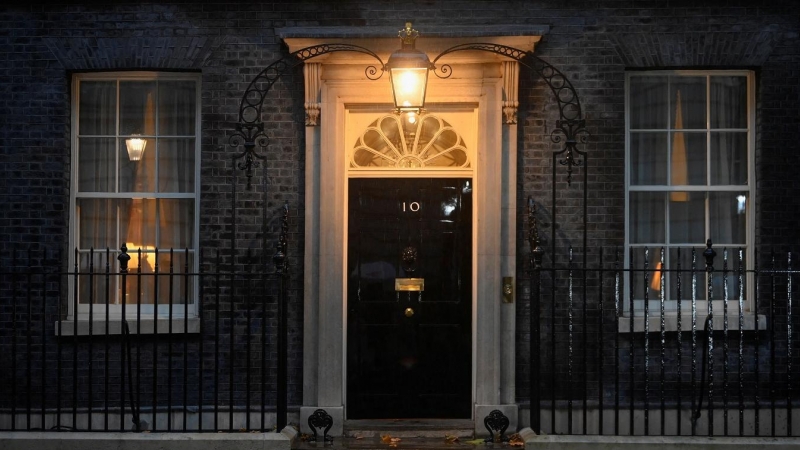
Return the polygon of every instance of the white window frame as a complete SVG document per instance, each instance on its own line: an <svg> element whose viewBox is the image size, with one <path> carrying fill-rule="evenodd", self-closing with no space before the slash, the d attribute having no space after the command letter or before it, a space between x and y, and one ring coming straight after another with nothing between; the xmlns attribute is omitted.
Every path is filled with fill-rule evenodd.
<svg viewBox="0 0 800 450"><path fill-rule="evenodd" d="M193 240L188 252L194 254L189 269L191 273L199 273L199 231L201 132L201 74L194 72L169 72L131 71L127 72L103 72L74 74L72 80L71 137L70 210L69 233L69 272L75 267L75 252L79 230L77 212L77 200L81 198L158 199L194 199L194 209ZM196 82L195 141L195 169L194 192L186 193L138 193L98 192L78 193L79 155L79 133L80 83L86 81L117 81L117 114L115 140L129 136L120 134L119 123L119 81L178 81L183 80ZM167 319L171 316L174 324L173 332L190 332L198 326L193 320L191 324L185 320L198 318L199 288L198 277L193 276L190 282L191 294L187 318L184 313L186 309L184 303L168 306L159 304L157 309L152 305L142 305L140 312L135 303L126 305L125 315L128 320L139 318L145 323L131 326L133 333L145 333L153 331L152 319ZM74 276L69 276L68 284L69 294L67 320L56 326L56 333L66 335L74 333L72 321L87 322L74 327L78 334L86 334L88 321L105 322L106 310L105 304L93 304L91 317L88 303L78 302L77 318L75 309L76 281ZM120 303L109 307L108 316L112 322L110 334L120 333L119 323L122 318L122 309ZM119 266L116 258L120 253L121 242L117 242L116 248L110 248L112 276L119 276ZM159 332L168 327L167 320L163 320L157 327ZM136 267L129 267L128 278L136 277ZM105 328L95 329L95 334L104 334ZM168 274L168 268L160 267L159 273ZM159 254L169 253L169 249L159 249ZM175 273L183 272L183 267L175 267ZM105 249L95 249L95 253L105 253ZM174 249L174 253L183 253L185 249ZM157 138L168 138L172 136L160 136L156 130ZM95 268L95 272L104 272L104 268ZM129 254L135 254L134 250L129 250ZM183 277L177 278L182 284Z"/></svg>
<svg viewBox="0 0 800 450"><path fill-rule="evenodd" d="M651 192L693 191L698 192L748 192L749 198L746 207L746 234L745 255L746 269L752 269L754 256L756 187L755 168L755 126L756 122L755 73L748 70L655 70L651 71L628 71L625 76L625 244L624 267L630 268L630 249L648 247L651 253L659 254L662 245L631 244L630 215L630 193L638 191ZM643 76L747 76L747 162L747 186L724 186L712 187L709 183L710 165L706 167L707 181L706 185L684 186L676 189L670 186L631 185L630 79ZM744 313L747 317L745 329L751 328L753 316L753 274L748 274L745 279L745 290ZM691 311L691 277L685 276L682 283L684 287L681 297L681 320L690 319ZM706 292L705 262L702 253L706 248L697 246L697 283L698 297ZM672 316L673 327L677 309L677 295L671 295L666 285L665 314ZM730 286L728 298L728 316L739 316L738 292ZM630 317L630 286L629 271L624 276L624 314ZM728 271L735 275L737 269L738 247L728 247ZM708 300L697 300L696 305L698 327L702 326L702 322L708 313ZM715 275L720 277L723 266L723 247L714 243L713 247L717 253L714 263ZM706 144L708 149L711 131L724 130L711 128L709 120L710 90L706 89ZM648 303L650 318L660 315L660 298L650 298ZM714 315L721 321L723 313L723 300L713 300ZM644 299L634 299L634 316L643 316ZM665 244L664 249L681 247L690 252L691 247L679 244ZM673 118L669 117L669 127L663 131L672 132ZM628 325L620 323L620 332L628 331ZM684 331L690 328L692 323L684 322ZM707 216L705 225L707 237L709 232ZM637 270L643 266L643 262L637 260ZM659 331L658 327L651 326L649 331ZM637 277L636 283L643 282L641 277ZM643 324L637 324L636 328L640 331ZM665 224L670 222L667 214ZM743 129L730 129L738 131Z"/></svg>

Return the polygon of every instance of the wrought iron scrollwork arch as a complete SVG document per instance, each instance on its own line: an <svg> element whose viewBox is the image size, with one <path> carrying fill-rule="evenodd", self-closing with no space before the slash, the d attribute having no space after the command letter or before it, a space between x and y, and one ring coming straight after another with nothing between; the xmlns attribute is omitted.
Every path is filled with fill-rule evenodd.
<svg viewBox="0 0 800 450"><path fill-rule="evenodd" d="M234 157L235 161L242 159L236 166L245 171L248 181L253 177L252 169L259 167L264 156L256 152L256 146L264 148L269 144L269 139L264 130L264 125L261 121L261 110L266 97L272 87L281 77L309 59L333 52L353 52L369 55L378 61L378 67L370 65L365 68L365 74L368 79L375 80L380 79L385 71L385 64L377 54L365 47L349 44L334 43L311 46L298 50L274 62L260 72L250 83L242 97L236 130L229 138L229 145L235 148L244 147L243 151ZM549 136L554 143L564 142L565 147L554 156L564 155L558 162L567 167L567 182L571 183L573 168L582 164L581 158L586 154L579 150L576 144L586 142L588 135L578 94L571 82L561 71L532 53L504 45L488 43L468 43L454 46L444 50L432 60L434 74L442 79L452 76L452 67L447 64L435 65L442 57L460 51L485 51L510 58L540 75L553 94L558 105L560 118Z"/></svg>
<svg viewBox="0 0 800 450"><path fill-rule="evenodd" d="M560 118L550 135L551 141L558 144L563 141L565 145L563 149L555 153L556 157L563 155L559 163L567 167L567 182L571 184L573 168L582 164L580 158L585 156L585 152L580 151L577 147L578 142L585 143L588 137L579 97L573 85L563 73L549 63L531 53L515 48L493 43L468 43L454 46L441 52L432 62L435 67L434 72L439 78L449 78L452 74L452 68L447 64L436 65L437 61L447 55L461 51L485 51L513 59L523 66L539 74L552 92L558 105Z"/></svg>
<svg viewBox="0 0 800 450"><path fill-rule="evenodd" d="M272 63L255 76L243 94L240 104L238 121L234 133L229 136L229 145L235 148L244 147L242 152L234 156L234 161L243 160L235 164L239 170L244 170L249 182L253 175L253 169L258 168L265 157L256 151L256 147L265 148L269 143L269 138L265 133L264 124L261 120L261 112L263 104L269 92L275 83L284 75L290 72L309 59L329 53L340 52L352 52L365 54L377 59L378 65L370 65L365 68L365 75L368 79L375 80L381 78L385 69L385 64L377 54L364 47L348 44L333 43L311 46L298 50Z"/></svg>

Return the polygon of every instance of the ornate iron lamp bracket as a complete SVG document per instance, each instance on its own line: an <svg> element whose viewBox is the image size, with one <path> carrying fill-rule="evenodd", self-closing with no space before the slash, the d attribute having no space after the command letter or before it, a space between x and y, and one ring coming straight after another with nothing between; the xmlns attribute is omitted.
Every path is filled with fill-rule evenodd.
<svg viewBox="0 0 800 450"><path fill-rule="evenodd" d="M498 44L486 43L469 43L454 46L443 51L433 59L434 68L433 72L440 78L449 78L452 74L452 68L447 64L436 65L437 61L446 55L460 51L484 51L493 53L513 59L523 66L540 75L553 94L558 105L560 118L550 136L552 142L557 143L564 142L564 148L555 154L564 156L558 162L567 167L567 182L571 185L573 168L582 164L580 157L586 154L577 148L577 143L586 143L589 134L586 129L579 98L577 92L567 77L555 67L530 52Z"/></svg>
<svg viewBox="0 0 800 450"><path fill-rule="evenodd" d="M229 146L236 148L243 147L243 151L234 157L234 161L243 160L235 165L240 170L244 170L248 181L248 187L253 174L253 169L259 167L265 156L257 151L256 146L264 150L269 143L269 139L264 130L264 124L261 120L261 112L263 104L272 86L284 75L290 72L307 60L325 54L337 52L353 52L365 54L373 57L378 61L378 65L370 65L365 68L365 76L371 80L376 80L382 77L385 70L385 64L377 54L366 48L357 45L332 43L312 46L298 50L274 62L264 69L250 82L241 99L239 111L239 120L233 133L229 137Z"/></svg>

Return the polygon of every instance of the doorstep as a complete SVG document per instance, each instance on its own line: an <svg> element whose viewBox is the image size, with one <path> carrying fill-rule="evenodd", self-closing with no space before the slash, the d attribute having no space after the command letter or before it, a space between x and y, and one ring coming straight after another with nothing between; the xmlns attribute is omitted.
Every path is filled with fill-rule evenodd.
<svg viewBox="0 0 800 450"><path fill-rule="evenodd" d="M298 450L344 450L348 449L361 450L427 450L446 449L455 450L459 449L470 450L475 450L476 446L472 443L474 431L474 422L469 419L378 419L374 420L347 420L344 424L344 437L334 437L333 442L326 445L308 441L308 436L300 436L295 442L292 448ZM459 438L447 440L445 436L453 436ZM480 449L489 448L481 444Z"/></svg>
<svg viewBox="0 0 800 450"><path fill-rule="evenodd" d="M471 443L471 438L460 438L454 442L447 442L444 436L438 437L399 437L390 434L396 441L390 443L384 442L380 436L358 438L352 437L336 437L333 442L326 445L298 440L292 448L296 450L419 450L489 450L493 448L509 450L509 445L489 445L481 443Z"/></svg>
<svg viewBox="0 0 800 450"><path fill-rule="evenodd" d="M474 422L470 419L371 419L369 420L347 420L344 424L344 436L358 438L379 437L387 434L398 438L439 438L444 439L445 435L450 435L462 438L472 438L474 431Z"/></svg>

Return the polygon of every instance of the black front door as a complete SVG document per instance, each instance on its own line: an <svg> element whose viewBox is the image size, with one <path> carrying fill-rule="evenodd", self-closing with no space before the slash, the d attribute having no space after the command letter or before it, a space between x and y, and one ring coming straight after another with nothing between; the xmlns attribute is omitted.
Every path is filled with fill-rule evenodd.
<svg viewBox="0 0 800 450"><path fill-rule="evenodd" d="M351 179L349 183L347 337L347 418L352 419L379 418L471 418L471 305L472 281L472 179L446 179L394 178L390 179ZM425 287L420 291L412 290L422 283Z"/></svg>

